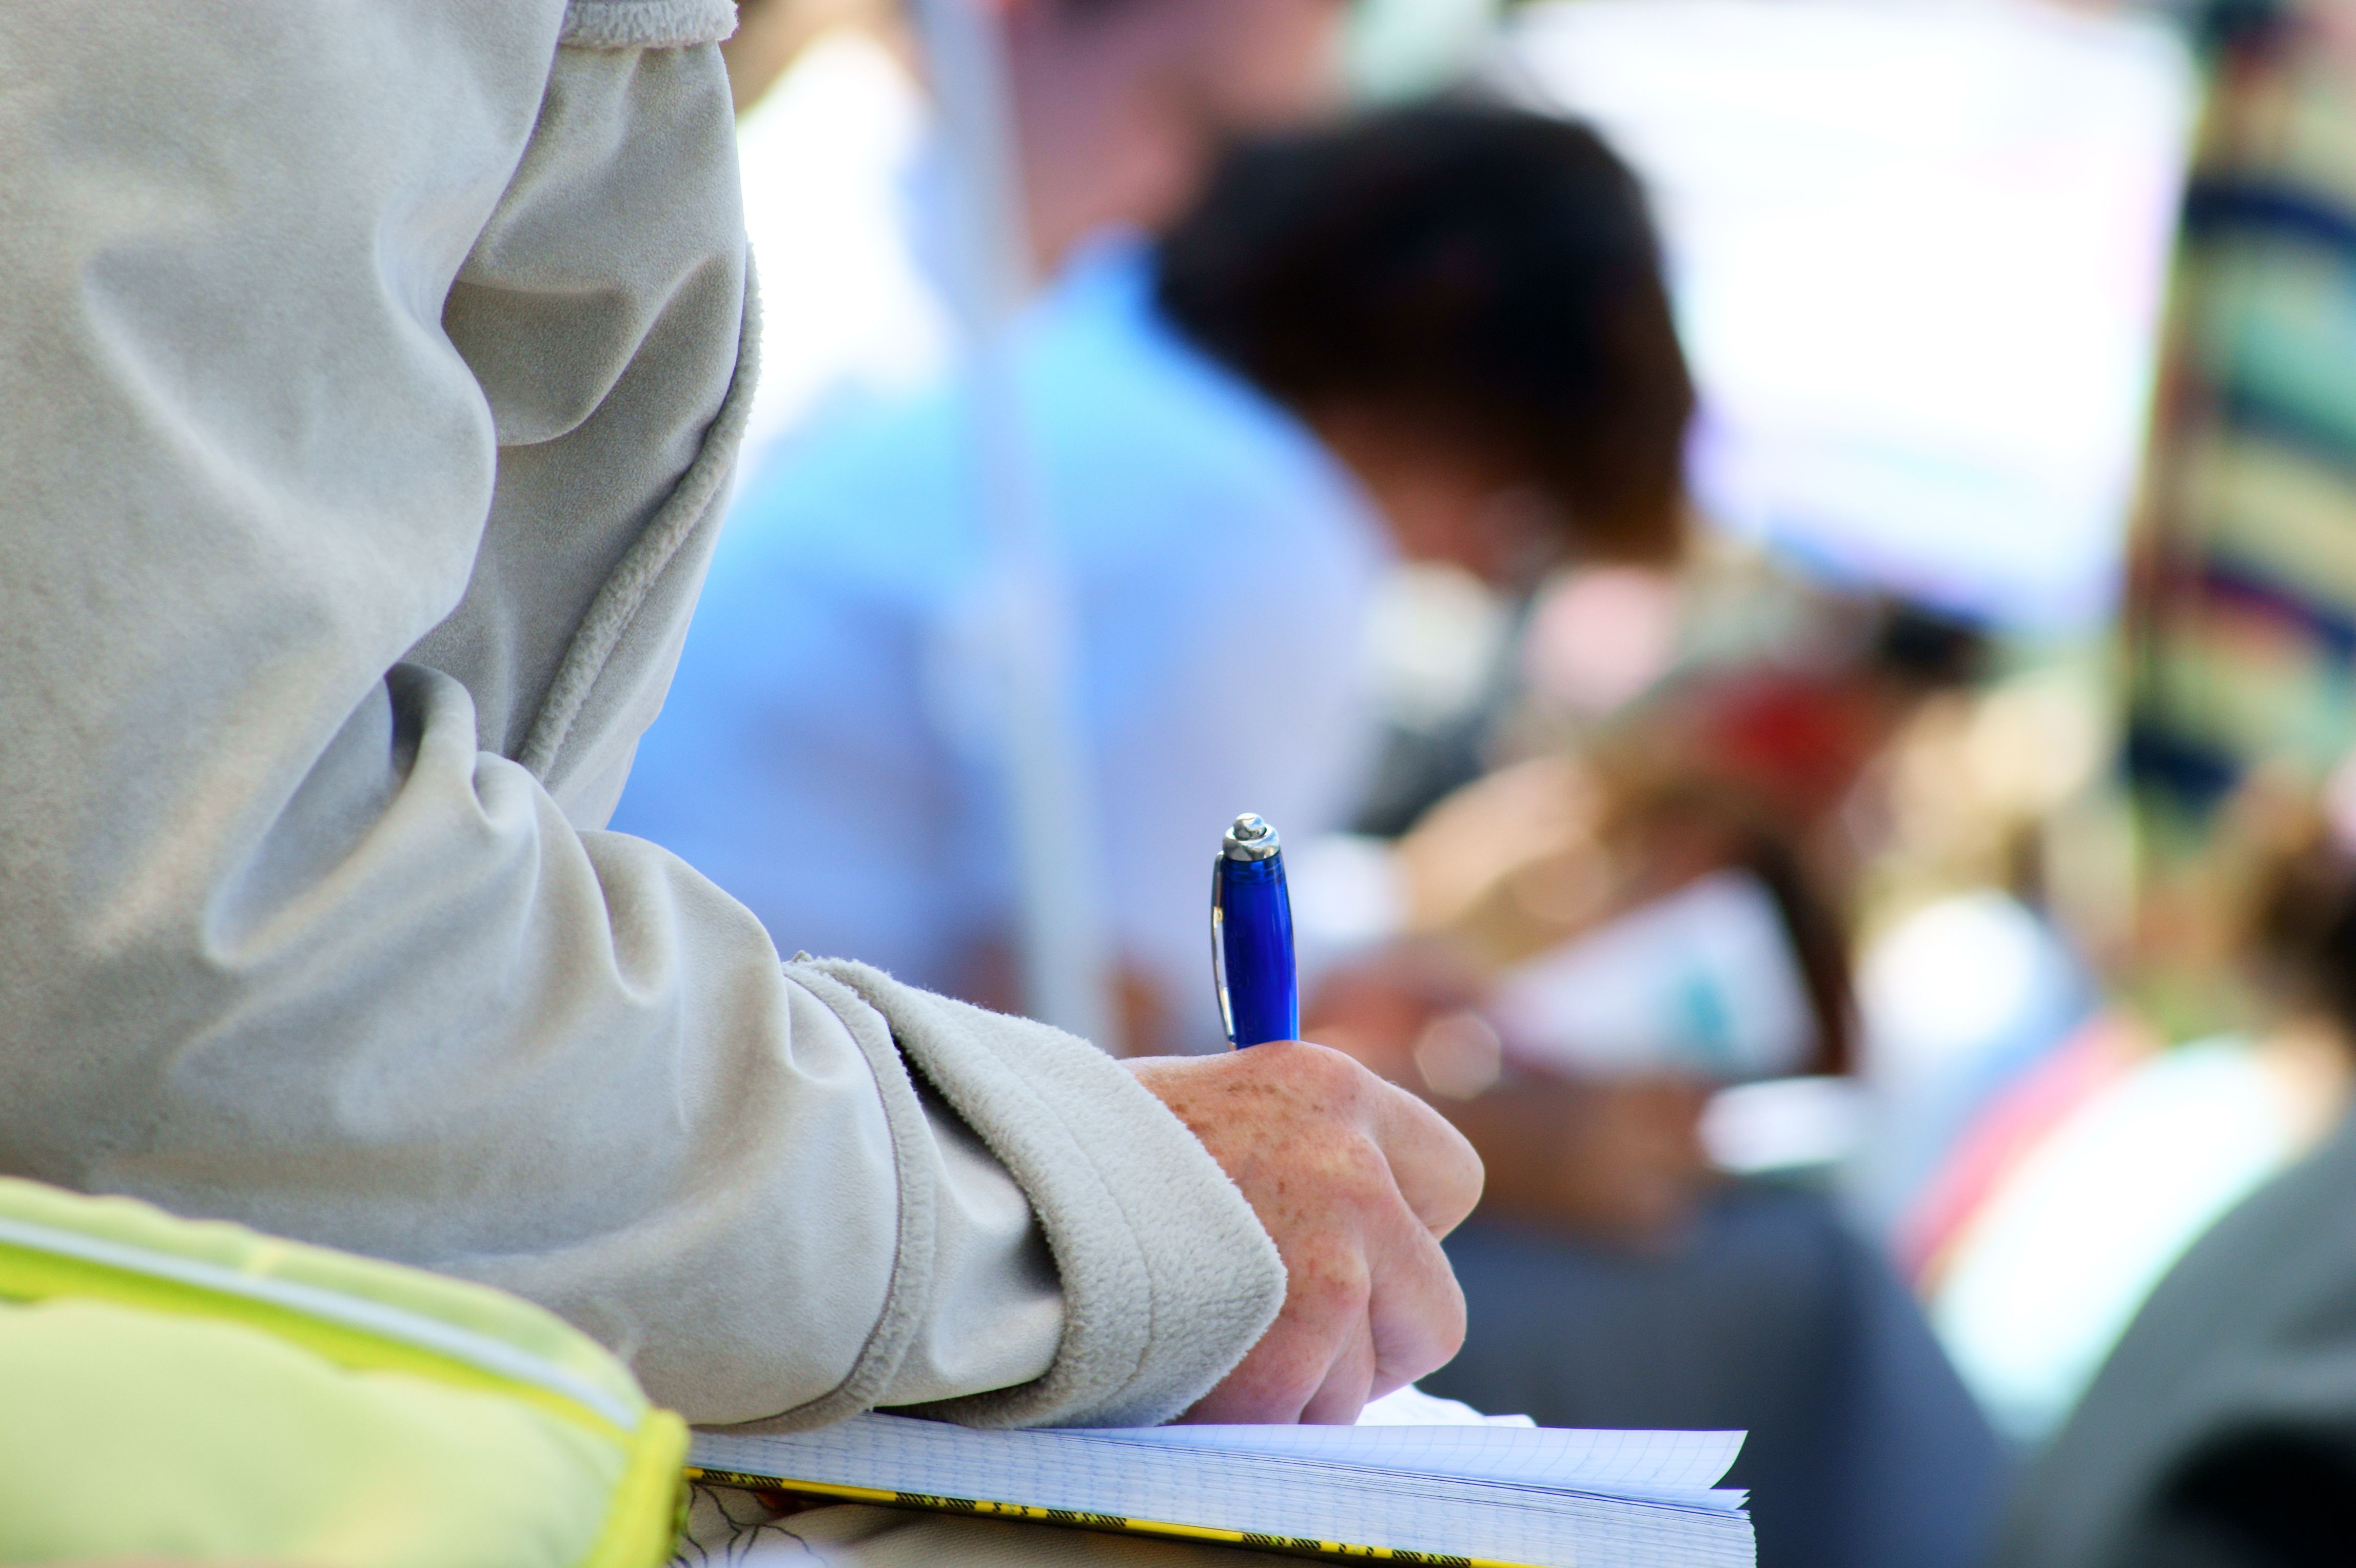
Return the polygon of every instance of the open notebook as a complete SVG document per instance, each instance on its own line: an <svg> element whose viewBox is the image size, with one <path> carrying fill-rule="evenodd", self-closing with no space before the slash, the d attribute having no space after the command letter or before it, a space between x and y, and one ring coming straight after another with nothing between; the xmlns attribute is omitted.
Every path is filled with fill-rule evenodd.
<svg viewBox="0 0 2356 1568"><path fill-rule="evenodd" d="M698 1433L690 1472L707 1480L900 1506L1012 1516L1099 1530L1122 1530L1290 1552L1421 1563L1527 1565L1536 1568L1751 1568L1755 1554L1742 1492L1715 1488L1740 1447L1741 1433L1580 1431L1503 1423L1329 1426L1198 1426L991 1432L873 1413L817 1432L775 1435Z"/></svg>

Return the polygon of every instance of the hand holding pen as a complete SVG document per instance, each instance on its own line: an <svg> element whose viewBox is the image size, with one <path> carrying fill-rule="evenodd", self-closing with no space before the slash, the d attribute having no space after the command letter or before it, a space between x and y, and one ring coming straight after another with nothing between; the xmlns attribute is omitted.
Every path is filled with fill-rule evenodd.
<svg viewBox="0 0 2356 1568"><path fill-rule="evenodd" d="M1452 1356L1463 1335L1463 1304L1438 1240L1469 1212L1481 1189L1481 1164L1464 1139L1430 1108L1337 1052L1297 1041L1299 1004L1284 865L1274 828L1248 813L1223 838L1214 880L1214 973L1232 1041L1254 1047L1199 1057L1141 1058L1127 1065L1199 1139L1244 1195L1286 1265L1287 1294L1276 1320L1240 1363L1184 1417L1213 1422L1352 1422L1364 1402L1428 1373Z"/></svg>

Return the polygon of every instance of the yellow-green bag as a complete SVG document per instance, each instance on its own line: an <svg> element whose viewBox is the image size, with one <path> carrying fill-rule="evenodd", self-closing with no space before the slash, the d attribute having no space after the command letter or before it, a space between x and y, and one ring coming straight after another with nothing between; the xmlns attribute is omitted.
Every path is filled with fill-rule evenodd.
<svg viewBox="0 0 2356 1568"><path fill-rule="evenodd" d="M489 1288L260 1234L231 1224L183 1221L134 1200L86 1197L0 1177L0 1563L124 1557L301 1564L313 1568L642 1568L665 1561L676 1534L687 1431L675 1414L650 1405L627 1370L597 1345L545 1311Z"/></svg>

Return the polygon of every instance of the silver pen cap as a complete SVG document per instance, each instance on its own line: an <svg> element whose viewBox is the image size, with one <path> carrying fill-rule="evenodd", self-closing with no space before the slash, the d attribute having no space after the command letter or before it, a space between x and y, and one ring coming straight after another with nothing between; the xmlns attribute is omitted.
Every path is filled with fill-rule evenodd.
<svg viewBox="0 0 2356 1568"><path fill-rule="evenodd" d="M1257 814L1248 812L1237 816L1222 839L1222 856L1237 861L1261 861L1280 854L1280 843L1276 830Z"/></svg>

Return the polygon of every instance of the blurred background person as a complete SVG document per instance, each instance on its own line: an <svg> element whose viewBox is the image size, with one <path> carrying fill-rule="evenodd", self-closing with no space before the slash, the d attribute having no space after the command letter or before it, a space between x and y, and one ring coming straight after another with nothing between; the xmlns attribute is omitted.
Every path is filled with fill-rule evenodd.
<svg viewBox="0 0 2356 1568"><path fill-rule="evenodd" d="M2211 856L2242 866L2234 881L2211 880L2208 918L2219 933L2218 984L2241 998L2233 1026L2171 1044L2131 1001L2110 1000L1988 1100L1901 1227L1900 1249L1946 1341L2000 1423L2024 1444L2042 1444L2063 1422L2154 1286L2204 1231L2326 1137L2348 1104L2350 1047L2337 997L2349 978L2333 972L2348 955L2329 935L2343 914L2337 880L2342 859L2311 788L2270 769L2247 778L2212 825Z"/></svg>
<svg viewBox="0 0 2356 1568"><path fill-rule="evenodd" d="M2235 789L2258 769L2312 792L2356 737L2356 563L2346 529L2356 505L2349 459L2356 451L2355 206L2349 193L2356 159L2356 21L2344 5L2275 0L2211 1L2185 8L2190 35L2201 45L2211 91L2187 195L2143 505L2137 513L2126 617L2127 732L2123 755L2137 813L2143 879L2136 983L2147 1004L2185 1032L2229 1024L2245 995L2231 953L2232 921L2211 918L2216 890L2239 879L2235 834L2222 832Z"/></svg>
<svg viewBox="0 0 2356 1568"><path fill-rule="evenodd" d="M1677 456L1690 396L1639 190L1623 166L1584 128L1502 108L1434 105L1248 148L1159 244L1116 231L1087 247L1021 331L1018 369L1044 507L1073 581L1081 684L1132 1050L1206 1048L1219 1038L1205 964L1205 845L1247 804L1303 839L1348 822L1376 735L1358 657L1379 571L1394 554L1443 562L1510 587L1565 553L1664 557L1678 539ZM1012 865L982 696L973 690L982 542L959 464L958 388L809 431L740 498L663 716L645 741L616 822L704 863L789 948L854 951L976 1000L1009 1005Z"/></svg>
<svg viewBox="0 0 2356 1568"><path fill-rule="evenodd" d="M948 297L959 239L948 218L955 186L911 19L894 0L749 0L728 49L737 108L747 232L763 281L766 349L745 443L749 459L810 414L837 403L903 396L937 381L951 367L958 344ZM1157 229L1194 199L1214 160L1237 135L1294 124L1340 105L1344 0L986 0L1003 42L1030 271L1053 280L1077 246L1107 226Z"/></svg>
<svg viewBox="0 0 2356 1568"><path fill-rule="evenodd" d="M1586 734L1462 789L1427 811L1397 847L1409 936L1328 977L1304 1027L1439 1105L1482 1150L1490 1178L1476 1219L1450 1244L1470 1313L1466 1346L1426 1387L1479 1405L1524 1410L1549 1426L1740 1427L1752 1434L1730 1483L1751 1487L1762 1564L1974 1563L1985 1549L2003 1492L2005 1456L1896 1274L1807 1173L1824 1156L1789 1141L1795 1102L1839 1119L1854 1107L1839 1082L1856 1046L1846 946L1854 878L1837 828L1875 760L1925 699L1974 676L1979 640L1967 629L1914 608L1804 596L1801 631L1740 655L1691 660ZM1781 1148L1743 1147L1742 1110L1763 1095L1782 1107ZM1728 1179L1725 1165L1791 1166L1777 1179ZM1688 580L1683 614L1708 613L1708 585Z"/></svg>
<svg viewBox="0 0 2356 1568"><path fill-rule="evenodd" d="M2347 1305L2356 1298L2356 1135L2347 1116L2356 907L2347 748L2356 735L2348 455L2356 437L2356 316L2351 316L2351 170L2356 170L2356 30L2344 5L2292 1L2190 7L2211 90L2194 158L2128 607L2126 770L2133 789L2143 884L2125 984L2166 1036L2211 1036L2193 1050L2216 1081L2235 1067L2244 1088L2177 1111L2169 1150L2109 1173L2115 1190L2188 1163L2210 1174L2191 1219L2134 1261L2125 1330L2033 1473L2000 1561L2025 1565L2323 1563L2346 1557L2345 1498L2356 1494L2356 1395ZM2179 1047L2127 1078L2158 1078Z"/></svg>
<svg viewBox="0 0 2356 1568"><path fill-rule="evenodd" d="M2035 1486L2039 1562L2175 1561L2158 1534L2127 1544L2113 1527L2158 1496L2130 1497L2200 1440L2173 1400L2202 1375L2189 1340L2172 1371L2129 1348L2161 1331L2127 1326L2186 1288L2156 1284L2252 1226L2275 1178L2332 1133L2348 1106L2346 1058L2316 942L2297 933L2329 898L2286 898L2295 867L2327 875L2335 855L2313 825L2336 814L2332 766L2356 734L2348 639L2344 453L2350 433L2347 176L2356 151L2350 27L2338 5L2219 5L2181 8L2210 89L2193 151L2120 628L2112 803L2083 826L2119 846L2115 918L2041 931L2033 879L2021 900L1933 909L1894 929L1868 964L1867 1011L1944 1056L1950 1114L1885 1133L1921 1179L1893 1206L1893 1240L1957 1362L2002 1426L2029 1448L2062 1437ZM2234 1263L2249 1292L2278 1288L2297 1302L2309 1261L2286 1255L2264 1267L2246 1240ZM2214 1337L2219 1375L2280 1321L2270 1301L2241 1332ZM1982 953L1975 976L1941 984L1958 940ZM2161 1449L2129 1444L2104 1460L2096 1451L2139 1423ZM1939 746L1953 775L1977 743ZM2095 1378L2115 1344L2121 1369Z"/></svg>
<svg viewBox="0 0 2356 1568"><path fill-rule="evenodd" d="M2126 1271L2138 1310L2031 1476L1998 1561L2029 1568L2116 1568L2156 1563L2194 1568L2300 1568L2346 1561L2348 1499L2356 1497L2356 1125L2343 1114L2356 1048L2356 776L2344 762L2329 811L2270 812L2269 849L2247 932L2248 983L2274 999L2274 1026L2244 1048L2273 1079L2281 1132L2261 1140L2234 1191L2176 1233L2146 1273ZM2236 1119L2231 1102L2213 1106L2206 1127L2179 1115L2169 1159L2211 1167L2216 1124ZM2083 1213L2079 1228L2101 1254L2107 1215ZM2155 1157L2129 1169L2130 1176L2165 1169Z"/></svg>

